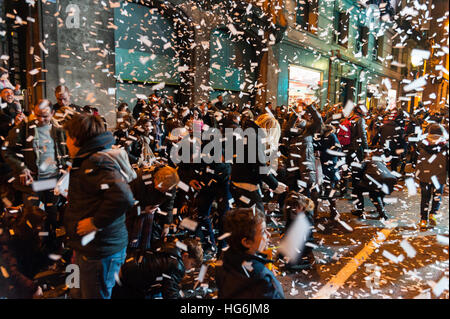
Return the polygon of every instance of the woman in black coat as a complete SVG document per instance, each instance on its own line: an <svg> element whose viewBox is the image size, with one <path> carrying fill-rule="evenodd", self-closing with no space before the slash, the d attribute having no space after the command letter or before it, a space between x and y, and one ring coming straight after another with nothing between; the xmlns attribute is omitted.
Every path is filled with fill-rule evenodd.
<svg viewBox="0 0 450 319"><path fill-rule="evenodd" d="M337 137L335 134L335 128L331 125L325 125L322 133L322 137L319 143L320 158L324 180L325 198L330 202L330 213L332 218L335 218L337 214L336 205L336 198L334 194L335 187L340 178L339 169L335 167L339 158L339 154L341 151L341 146ZM345 157L344 152L341 156Z"/></svg>
<svg viewBox="0 0 450 319"><path fill-rule="evenodd" d="M306 107L306 113L304 118L300 118L296 113L292 113L284 128L283 137L284 149L285 154L288 158L287 176L287 180L289 189L297 191L302 188L302 193L312 199L317 208L318 190L314 185L316 182L316 167L315 163L316 159L314 149L314 135L321 132L322 123L323 123L321 116L312 104Z"/></svg>
<svg viewBox="0 0 450 319"><path fill-rule="evenodd" d="M266 161L262 160L262 156L271 152L277 151L281 128L275 118L268 114L264 114L258 117L256 121L248 120L245 123L243 129L249 129L254 133L254 137L244 135L234 139L235 151L239 150L236 143L243 143L243 153L234 153L231 175L231 192L233 196L236 207L251 207L254 205L263 212L264 206L260 187L263 182L267 184L271 190L277 193L283 193L286 189L286 185L278 181L270 170L271 168ZM248 146L255 143L257 147L253 150ZM253 137L257 141L250 141ZM225 158L226 162L230 159Z"/></svg>

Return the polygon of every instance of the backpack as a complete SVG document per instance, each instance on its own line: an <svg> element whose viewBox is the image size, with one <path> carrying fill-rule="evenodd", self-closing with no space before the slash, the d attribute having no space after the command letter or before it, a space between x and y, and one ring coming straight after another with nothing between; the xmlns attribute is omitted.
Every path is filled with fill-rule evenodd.
<svg viewBox="0 0 450 319"><path fill-rule="evenodd" d="M339 141L342 146L346 146L350 144L351 142L351 132L352 124L350 120L348 119L344 119L340 124L340 125L339 129L337 133L337 137Z"/></svg>

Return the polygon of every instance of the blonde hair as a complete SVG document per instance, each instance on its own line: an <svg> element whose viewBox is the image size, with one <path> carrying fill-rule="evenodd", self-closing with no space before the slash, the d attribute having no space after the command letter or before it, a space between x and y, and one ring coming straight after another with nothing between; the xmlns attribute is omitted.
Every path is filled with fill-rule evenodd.
<svg viewBox="0 0 450 319"><path fill-rule="evenodd" d="M267 113L264 113L257 118L255 122L258 126L265 130L265 131L267 135L267 140L266 142L268 146L275 150L278 150L279 142L279 140L281 136L281 128L279 123L274 117Z"/></svg>

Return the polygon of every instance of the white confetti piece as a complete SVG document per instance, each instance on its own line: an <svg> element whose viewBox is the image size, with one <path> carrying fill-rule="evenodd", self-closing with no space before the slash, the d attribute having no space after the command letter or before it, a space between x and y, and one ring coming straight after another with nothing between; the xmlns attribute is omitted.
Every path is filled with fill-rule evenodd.
<svg viewBox="0 0 450 319"><path fill-rule="evenodd" d="M416 251L409 242L405 239L400 244L400 245L405 252L409 258L412 258L416 256Z"/></svg>
<svg viewBox="0 0 450 319"><path fill-rule="evenodd" d="M252 201L250 199L242 195L239 199L240 200L246 204L248 204Z"/></svg>
<svg viewBox="0 0 450 319"><path fill-rule="evenodd" d="M353 101L352 100L348 100L343 110L342 111L342 115L343 113L344 117L348 117L351 113L355 106Z"/></svg>
<svg viewBox="0 0 450 319"><path fill-rule="evenodd" d="M445 276L439 280L439 281L432 289L433 294L437 297L439 297L444 291L449 289L449 278Z"/></svg>
<svg viewBox="0 0 450 319"><path fill-rule="evenodd" d="M57 254L50 254L47 256L51 259L56 261L62 258L62 256Z"/></svg>
<svg viewBox="0 0 450 319"><path fill-rule="evenodd" d="M436 176L434 174L431 178L431 180L433 184L436 189L440 189L441 186Z"/></svg>
<svg viewBox="0 0 450 319"><path fill-rule="evenodd" d="M287 231L286 235L283 237L278 250L280 252L291 260L295 260L300 252L304 247L307 239L311 230L310 227L311 226L305 215L306 214L298 214L296 218Z"/></svg>
<svg viewBox="0 0 450 319"><path fill-rule="evenodd" d="M178 181L180 182L176 185L180 188L185 192L189 192L189 187L188 185L181 181Z"/></svg>
<svg viewBox="0 0 450 319"><path fill-rule="evenodd" d="M45 190L54 189L57 183L57 179L47 179L49 180L37 181L33 182L32 184L32 188L34 192L39 192Z"/></svg>
<svg viewBox="0 0 450 319"><path fill-rule="evenodd" d="M198 277L198 282L202 283L203 282L207 271L208 265L203 264L200 269Z"/></svg>
<svg viewBox="0 0 450 319"><path fill-rule="evenodd" d="M92 231L94 232L91 232L81 238L81 245L84 246L85 246L95 238L96 232L97 231Z"/></svg>
<svg viewBox="0 0 450 319"><path fill-rule="evenodd" d="M226 238L231 236L231 233L227 232L228 233L225 233L217 238L219 240L224 240Z"/></svg>
<svg viewBox="0 0 450 319"><path fill-rule="evenodd" d="M446 246L449 246L449 237L441 235L436 235L436 239L438 243Z"/></svg>
<svg viewBox="0 0 450 319"><path fill-rule="evenodd" d="M101 184L100 187L101 185L101 190L104 190L109 189L109 185L107 184Z"/></svg>
<svg viewBox="0 0 450 319"><path fill-rule="evenodd" d="M197 227L198 223L189 218L184 218L180 224L180 227L193 231L195 231Z"/></svg>
<svg viewBox="0 0 450 319"><path fill-rule="evenodd" d="M417 188L415 182L413 178L409 178L405 179L405 184L408 190L408 196L415 196L417 193Z"/></svg>
<svg viewBox="0 0 450 319"><path fill-rule="evenodd" d="M398 263L399 262L399 258L388 251L386 250L384 250L382 254L385 258L389 259L390 261L394 263Z"/></svg>
<svg viewBox="0 0 450 319"><path fill-rule="evenodd" d="M188 248L186 244L180 241L176 241L176 244L175 242L176 247L180 248L181 250L188 251Z"/></svg>
<svg viewBox="0 0 450 319"><path fill-rule="evenodd" d="M420 78L415 80L409 84L404 87L404 91L407 92L414 90L417 90L425 86L427 82L425 78L426 77L420 77Z"/></svg>
<svg viewBox="0 0 450 319"><path fill-rule="evenodd" d="M345 222L339 219L340 220L337 220L344 228L351 232L353 231L353 228Z"/></svg>

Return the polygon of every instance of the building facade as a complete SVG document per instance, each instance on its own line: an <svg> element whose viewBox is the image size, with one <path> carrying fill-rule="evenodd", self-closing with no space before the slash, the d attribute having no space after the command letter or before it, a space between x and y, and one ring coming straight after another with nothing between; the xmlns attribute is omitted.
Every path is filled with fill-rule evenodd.
<svg viewBox="0 0 450 319"><path fill-rule="evenodd" d="M133 107L137 99L147 97L155 88L167 95L174 95L179 103L192 107L223 94L225 103L247 103L255 107L264 107L266 102L272 102L272 106L294 104L300 99L318 102L323 109L339 103L345 105L348 100L371 107L384 107L398 103L415 104L417 97L402 91L404 77L413 77L409 60L410 40L397 21L409 17L401 14L407 3L393 0L370 0L365 2L349 0L249 0L243 1L163 0L52 0L31 2L16 0L29 8L33 18L21 17L33 36L28 42L34 52L26 52L33 74L29 74L21 83L33 88L32 98L45 97L54 100L54 88L63 83L71 89L74 104L97 106L110 123L114 123L115 107L122 100ZM4 13L3 19L8 26L17 24L18 14Z"/></svg>

